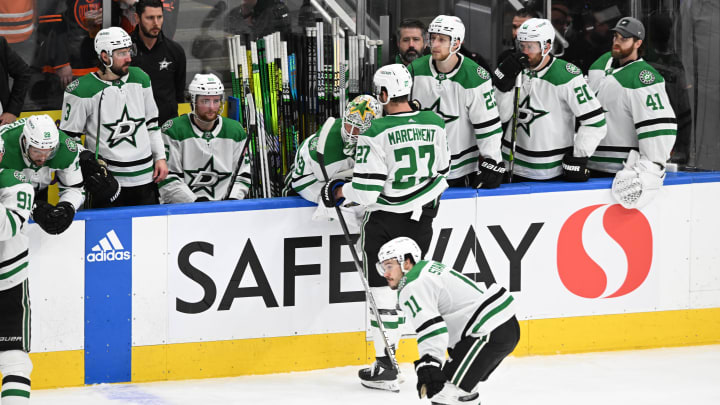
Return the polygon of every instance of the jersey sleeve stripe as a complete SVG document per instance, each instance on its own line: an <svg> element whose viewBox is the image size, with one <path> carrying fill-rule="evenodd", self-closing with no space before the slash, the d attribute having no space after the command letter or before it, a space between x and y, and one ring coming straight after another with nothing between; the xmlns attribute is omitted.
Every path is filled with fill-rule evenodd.
<svg viewBox="0 0 720 405"><path fill-rule="evenodd" d="M411 201L435 187L437 183L441 180L440 176L434 177L434 181L430 182L424 186L410 193L404 195L398 196L388 196L384 194L380 194L380 198L385 201L386 204L401 203L407 203ZM353 185L355 184L353 181Z"/></svg>
<svg viewBox="0 0 720 405"><path fill-rule="evenodd" d="M543 151L532 151L521 147L516 144L516 152L518 152L529 157L552 157L558 155L564 155L573 152L573 146L551 150ZM511 148L511 142L507 140L503 139L502 144L504 147Z"/></svg>
<svg viewBox="0 0 720 405"><path fill-rule="evenodd" d="M157 117L155 117L150 119L146 122L146 126L149 127L153 126L157 127L158 125L159 118Z"/></svg>
<svg viewBox="0 0 720 405"><path fill-rule="evenodd" d="M416 333L419 334L424 330L433 325L439 323L444 322L444 320L441 316L437 316L437 317L431 319L425 322L419 327L416 329Z"/></svg>
<svg viewBox="0 0 720 405"><path fill-rule="evenodd" d="M297 192L301 191L308 187L317 182L317 179L312 179L312 180L304 184L293 186L292 188Z"/></svg>
<svg viewBox="0 0 720 405"><path fill-rule="evenodd" d="M464 282L469 285L482 294L483 294L483 291L471 280L467 277L456 271L452 270L451 269L450 274L458 278Z"/></svg>
<svg viewBox="0 0 720 405"><path fill-rule="evenodd" d="M0 274L0 280L3 280L9 278L14 275L16 274L28 266L28 262L24 262L24 263L14 269L11 270L5 273Z"/></svg>
<svg viewBox="0 0 720 405"><path fill-rule="evenodd" d="M430 338L434 337L443 333L448 333L448 331L446 327L442 327L442 328L437 329L427 334L422 336L417 339L417 343L418 345L422 342Z"/></svg>
<svg viewBox="0 0 720 405"><path fill-rule="evenodd" d="M17 230L17 226L12 214L10 210L6 209L6 214L9 220L9 222L11 226L11 236L15 237Z"/></svg>
<svg viewBox="0 0 720 405"><path fill-rule="evenodd" d="M358 183L354 181L351 183L354 190L355 189L362 191L373 191L382 192L383 190L383 186L375 185L369 185Z"/></svg>
<svg viewBox="0 0 720 405"><path fill-rule="evenodd" d="M584 121L597 116L603 114L603 110L602 107L582 115L578 116L577 119L581 121Z"/></svg>
<svg viewBox="0 0 720 405"><path fill-rule="evenodd" d="M460 159L464 155L478 151L480 149L476 146L478 145L473 145L473 146L456 154L450 156L451 160L456 160Z"/></svg>
<svg viewBox="0 0 720 405"><path fill-rule="evenodd" d="M634 147L614 146L609 146L599 145L596 149L596 151L617 152L628 153L632 150L640 151L638 147Z"/></svg>
<svg viewBox="0 0 720 405"><path fill-rule="evenodd" d="M370 173L353 173L353 178L357 178L375 180L379 180L384 182L387 178L387 175L382 174Z"/></svg>
<svg viewBox="0 0 720 405"><path fill-rule="evenodd" d="M475 133L476 139L483 139L491 136L497 134L502 133L502 129L499 125L496 129L490 132L481 134L479 133Z"/></svg>
<svg viewBox="0 0 720 405"><path fill-rule="evenodd" d="M661 130L650 131L648 132L638 133L638 139L642 139L659 136L668 135L676 136L677 134L677 130L675 129L659 129Z"/></svg>
<svg viewBox="0 0 720 405"><path fill-rule="evenodd" d="M491 318L495 315L499 313L509 306L512 301L513 301L513 297L508 295L506 299L502 303L492 310L487 313L475 326L473 329L473 332L478 332L483 325Z"/></svg>
<svg viewBox="0 0 720 405"><path fill-rule="evenodd" d="M498 301L502 296L506 294L506 291L504 287L500 287L498 292L489 298L484 301L473 314L469 321L467 323L463 331L461 336L467 336L469 331L471 327L477 323L477 318L496 301Z"/></svg>
<svg viewBox="0 0 720 405"><path fill-rule="evenodd" d="M476 129L486 128L498 123L500 123L500 118L498 117L494 117L496 118L481 123L473 124L473 127Z"/></svg>
<svg viewBox="0 0 720 405"><path fill-rule="evenodd" d="M603 119L595 123L589 124L585 124L590 127L594 127L598 128L606 125L606 121L603 117Z"/></svg>
<svg viewBox="0 0 720 405"><path fill-rule="evenodd" d="M635 128L638 129L644 126L649 126L659 124L677 124L677 120L674 118L670 117L666 117L664 118L659 118L642 121L635 123Z"/></svg>
<svg viewBox="0 0 720 405"><path fill-rule="evenodd" d="M133 177L141 175L147 173L153 172L154 169L152 165L150 167L136 171L130 172L119 172L110 170L109 172L112 174L116 177Z"/></svg>
<svg viewBox="0 0 720 405"><path fill-rule="evenodd" d="M3 268L11 265L27 257L30 251L26 249L26 250L20 253L14 257L9 259L2 262L0 262L0 268Z"/></svg>
<svg viewBox="0 0 720 405"><path fill-rule="evenodd" d="M128 162L122 161L116 161L108 159L105 159L106 163L109 165L117 167L130 167L151 162L152 162L153 158L152 155L150 155L146 157L138 160Z"/></svg>

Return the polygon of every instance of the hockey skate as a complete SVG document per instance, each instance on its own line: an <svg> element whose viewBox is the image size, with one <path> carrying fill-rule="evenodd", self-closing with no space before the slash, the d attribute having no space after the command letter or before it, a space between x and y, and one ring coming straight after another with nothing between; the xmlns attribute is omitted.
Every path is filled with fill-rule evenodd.
<svg viewBox="0 0 720 405"><path fill-rule="evenodd" d="M479 395L477 392L469 393L457 387L453 384L446 382L443 389L430 399L432 405L480 405Z"/></svg>
<svg viewBox="0 0 720 405"><path fill-rule="evenodd" d="M399 392L399 386L400 382L398 378L398 372L393 368L391 360L386 356L376 358L376 361L368 368L361 369L358 373L362 385L368 388L386 390L394 392Z"/></svg>

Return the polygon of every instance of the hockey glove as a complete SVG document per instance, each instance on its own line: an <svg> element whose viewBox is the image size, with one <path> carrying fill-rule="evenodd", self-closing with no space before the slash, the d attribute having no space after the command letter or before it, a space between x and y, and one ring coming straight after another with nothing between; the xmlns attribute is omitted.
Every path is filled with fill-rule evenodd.
<svg viewBox="0 0 720 405"><path fill-rule="evenodd" d="M493 73L493 83L501 92L509 92L514 86L517 75L521 73L523 69L529 66L527 55L517 52L507 56L498 66Z"/></svg>
<svg viewBox="0 0 720 405"><path fill-rule="evenodd" d="M591 172L587 168L588 157L575 157L570 154L564 156L562 163L563 173L563 180L570 182L584 182L588 181Z"/></svg>
<svg viewBox="0 0 720 405"><path fill-rule="evenodd" d="M429 399L442 390L447 379L441 368L442 366L441 362L428 354L426 354L421 358L414 362L418 382L417 383L417 388L420 399L426 394Z"/></svg>
<svg viewBox="0 0 720 405"><path fill-rule="evenodd" d="M326 207L331 208L336 206L340 206L345 199L341 198L336 200L335 195L335 190L345 184L345 181L340 179L334 179L327 182L323 187L321 191L321 196L323 203Z"/></svg>
<svg viewBox="0 0 720 405"><path fill-rule="evenodd" d="M79 156L79 160L84 181L84 186L86 190L92 196L93 204L106 205L115 201L119 195L120 191L120 186L114 176L108 172L106 162L100 158L96 159L93 153L88 150L83 150Z"/></svg>
<svg viewBox="0 0 720 405"><path fill-rule="evenodd" d="M488 158L482 158L481 156L478 166L479 170L471 179L471 186L474 188L480 188L491 189L499 187L502 182L504 175L506 171L504 162L497 163L495 160Z"/></svg>
<svg viewBox="0 0 720 405"><path fill-rule="evenodd" d="M59 202L56 207L44 201L36 202L33 211L33 220L47 233L53 235L57 235L65 231L72 223L75 213L75 209L71 203L65 201Z"/></svg>

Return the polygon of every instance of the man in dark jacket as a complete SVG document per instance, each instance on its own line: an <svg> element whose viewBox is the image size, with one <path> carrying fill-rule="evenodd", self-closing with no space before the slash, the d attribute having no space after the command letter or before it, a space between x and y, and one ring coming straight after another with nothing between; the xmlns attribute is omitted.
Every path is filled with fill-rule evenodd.
<svg viewBox="0 0 720 405"><path fill-rule="evenodd" d="M4 37L0 36L0 125L8 124L15 121L22 111L25 97L30 83L30 73L28 65L10 48L7 41ZM12 88L10 88L9 77L13 77L13 83Z"/></svg>
<svg viewBox="0 0 720 405"><path fill-rule="evenodd" d="M150 76L154 98L159 112L159 124L178 116L178 103L184 102L184 95L186 79L186 59L184 51L180 45L163 34L163 4L161 0L141 0L136 3L135 8L138 19L138 24L131 37L137 49L137 54L132 60L132 65L140 67Z"/></svg>

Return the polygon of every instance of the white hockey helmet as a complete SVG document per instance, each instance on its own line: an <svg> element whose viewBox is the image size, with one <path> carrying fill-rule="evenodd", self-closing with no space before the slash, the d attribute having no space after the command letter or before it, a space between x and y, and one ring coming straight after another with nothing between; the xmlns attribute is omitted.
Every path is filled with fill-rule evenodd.
<svg viewBox="0 0 720 405"><path fill-rule="evenodd" d="M21 146L24 154L29 158L29 147L33 147L40 150L52 150L48 160L56 153L59 142L59 132L53 120L50 116L45 114L41 115L35 115L28 117L25 121L21 137Z"/></svg>
<svg viewBox="0 0 720 405"><path fill-rule="evenodd" d="M221 96L221 106L220 111L222 111L222 104L224 100L224 86L221 80L214 74L204 74L198 73L193 78L188 87L188 92L190 95L192 110L195 113L196 100L198 96L214 96L218 95Z"/></svg>
<svg viewBox="0 0 720 405"><path fill-rule="evenodd" d="M353 99L346 107L342 120L341 132L343 140L345 154L350 156L354 155L354 151L359 135L364 133L370 126L373 119L381 117L382 113L382 106L373 96L367 95L360 95ZM353 129L349 132L345 129L348 123ZM354 128L359 129L359 134L354 134L352 133Z"/></svg>
<svg viewBox="0 0 720 405"><path fill-rule="evenodd" d="M134 50L135 48L130 37L125 30L119 27L108 27L99 31L94 40L94 49L102 63L101 55L104 50L107 54L111 64L105 66L110 68L113 64L112 54L114 50L126 48L130 48L131 53L134 57Z"/></svg>
<svg viewBox="0 0 720 405"><path fill-rule="evenodd" d="M531 18L523 23L518 30L516 40L518 42L539 42L543 58L552 50L552 45L555 38L555 30L551 22L547 19L535 18ZM546 51L545 46L549 42L551 45Z"/></svg>
<svg viewBox="0 0 720 405"><path fill-rule="evenodd" d="M390 99L410 94L412 87L412 78L406 67L402 64L391 64L382 67L375 72L373 82L375 94L379 101L382 88L385 88L388 94L388 98L385 103L379 102L383 105L387 104Z"/></svg>
<svg viewBox="0 0 720 405"><path fill-rule="evenodd" d="M453 52L452 49L456 44L460 44L464 41L465 31L465 27L461 19L455 16L439 15L433 19L428 28L428 33L431 34L435 33L449 36L451 40L450 49L451 54L457 52L459 48Z"/></svg>
<svg viewBox="0 0 720 405"><path fill-rule="evenodd" d="M410 254L415 264L421 260L421 249L413 239L406 237L397 237L387 242L380 247L378 254L378 263L376 267L381 276L384 276L385 271L382 266L382 263L390 259L396 259L402 268L403 273L408 272L403 268L403 264L407 255Z"/></svg>

